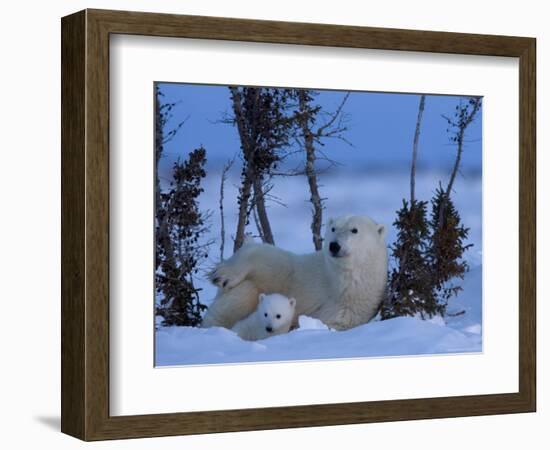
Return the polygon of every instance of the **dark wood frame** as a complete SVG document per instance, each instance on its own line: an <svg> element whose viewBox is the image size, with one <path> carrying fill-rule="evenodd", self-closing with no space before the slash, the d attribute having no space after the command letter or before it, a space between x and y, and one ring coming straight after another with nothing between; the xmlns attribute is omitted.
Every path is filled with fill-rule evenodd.
<svg viewBox="0 0 550 450"><path fill-rule="evenodd" d="M536 40L531 38L280 22L98 10L87 10L62 18L62 370L62 432L86 440L175 435L450 417L536 411L536 266L535 255L536 233L536 141L535 109ZM126 34L359 48L515 57L519 58L520 98L518 107L520 122L519 157L520 161L519 214L520 219L519 298L519 393L282 407L254 409L131 416L109 416L109 45L109 34Z"/></svg>

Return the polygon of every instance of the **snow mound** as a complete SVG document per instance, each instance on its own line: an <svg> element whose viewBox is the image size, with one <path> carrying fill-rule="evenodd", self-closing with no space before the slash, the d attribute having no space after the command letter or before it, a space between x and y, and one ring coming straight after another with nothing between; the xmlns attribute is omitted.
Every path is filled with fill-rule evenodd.
<svg viewBox="0 0 550 450"><path fill-rule="evenodd" d="M482 310L481 291L482 267L475 267L468 273L462 285L464 289L449 304L449 316L423 320L419 317L403 317L382 321L374 321L346 331L333 331L317 319L305 316L299 316L299 328L288 333L253 342L243 340L235 333L225 328L160 327L156 333L156 366L220 364L254 362L310 360L348 358L443 354L445 353L482 352Z"/></svg>
<svg viewBox="0 0 550 450"><path fill-rule="evenodd" d="M301 328L288 333L253 342L241 340L233 331L218 327L205 329L186 327L164 327L156 333L157 365L185 365L271 361L396 356L467 352L479 352L481 348L481 335L462 332L441 324L410 317L401 317L394 319L366 324L350 330L338 332L323 328Z"/></svg>
<svg viewBox="0 0 550 450"><path fill-rule="evenodd" d="M298 317L299 326L298 331L313 330L329 330L328 326L318 319L303 315Z"/></svg>

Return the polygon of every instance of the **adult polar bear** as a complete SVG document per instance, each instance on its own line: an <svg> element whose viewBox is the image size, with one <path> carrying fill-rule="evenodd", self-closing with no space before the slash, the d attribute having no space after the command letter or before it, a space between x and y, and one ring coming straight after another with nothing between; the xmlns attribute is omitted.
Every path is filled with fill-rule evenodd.
<svg viewBox="0 0 550 450"><path fill-rule="evenodd" d="M238 321L250 314L257 308L259 293L278 293L296 299L294 322L296 326L298 315L305 315L319 319L331 328L345 330L367 322L375 315L384 296L387 278L387 252L385 240L385 227L367 217L355 216L346 216L329 220L326 230L323 250L310 254L298 255L267 244L247 243L230 258L216 267L210 275L212 282L219 287L218 293L203 320L203 327L218 326L230 328Z"/></svg>

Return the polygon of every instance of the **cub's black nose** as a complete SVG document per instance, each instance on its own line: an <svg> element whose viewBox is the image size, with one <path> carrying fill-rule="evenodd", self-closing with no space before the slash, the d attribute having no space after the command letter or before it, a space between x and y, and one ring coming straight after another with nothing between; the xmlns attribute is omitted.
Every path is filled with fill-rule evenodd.
<svg viewBox="0 0 550 450"><path fill-rule="evenodd" d="M273 331L272 327L268 326L267 328L266 326L266 331L270 333Z"/></svg>
<svg viewBox="0 0 550 450"><path fill-rule="evenodd" d="M341 248L341 246L336 242L331 242L329 246L329 247L330 252L334 255L337 255L339 252Z"/></svg>

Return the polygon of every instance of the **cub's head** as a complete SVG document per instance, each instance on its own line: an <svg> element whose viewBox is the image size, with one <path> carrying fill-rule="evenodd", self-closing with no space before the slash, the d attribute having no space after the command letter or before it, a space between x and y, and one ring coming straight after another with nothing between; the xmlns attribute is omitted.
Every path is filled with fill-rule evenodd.
<svg viewBox="0 0 550 450"><path fill-rule="evenodd" d="M329 220L326 226L324 245L324 250L333 260L344 261L352 259L361 259L367 256L367 251L383 249L385 252L385 237L386 231L384 225L376 223L366 216L344 216Z"/></svg>
<svg viewBox="0 0 550 450"><path fill-rule="evenodd" d="M296 301L294 298L288 298L279 294L260 294L259 298L258 313L262 324L267 332L275 334L283 328L287 327L292 321L294 316Z"/></svg>

